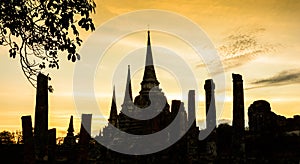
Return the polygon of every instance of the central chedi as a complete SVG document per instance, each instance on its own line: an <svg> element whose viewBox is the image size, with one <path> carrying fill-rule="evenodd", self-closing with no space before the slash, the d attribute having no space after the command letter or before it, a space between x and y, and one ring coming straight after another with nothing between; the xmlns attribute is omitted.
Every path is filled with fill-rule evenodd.
<svg viewBox="0 0 300 164"><path fill-rule="evenodd" d="M128 66L127 79L125 88L124 97L120 112L118 113L116 102L115 89L113 89L112 100L110 114L108 121L110 122L95 139L100 141L113 151L108 151L111 159L115 159L121 161L120 163L130 163L134 161L149 163L153 163L155 161L162 161L174 163L185 163L186 159L196 155L194 154L198 152L197 149L199 130L196 126L195 109L195 90L189 90L188 101L188 106L189 116L187 119L187 114L182 101L178 100L172 100L172 104L171 108L167 101L167 98L159 87L159 82L157 78L155 70L150 37L150 30L147 33L147 46L146 51L144 72L139 93L134 99L132 93L130 66ZM115 151L135 155L146 155L144 156L124 156L114 152ZM191 126L188 132L188 125L192 125Z"/></svg>
<svg viewBox="0 0 300 164"><path fill-rule="evenodd" d="M128 70L127 81L124 99L121 110L119 116L113 116L118 112L111 112L110 118L115 118L114 122L114 126L118 127L121 130L128 133L140 135L144 135L154 133L159 131L165 128L170 123L171 115L169 109L170 107L164 94L159 87L159 82L157 79L153 62L153 58L152 53L150 37L150 31L148 31L147 49L145 67L144 71L143 80L141 83L141 89L138 96L135 97L133 102L132 96L131 83L130 70L130 66L128 66Z"/></svg>

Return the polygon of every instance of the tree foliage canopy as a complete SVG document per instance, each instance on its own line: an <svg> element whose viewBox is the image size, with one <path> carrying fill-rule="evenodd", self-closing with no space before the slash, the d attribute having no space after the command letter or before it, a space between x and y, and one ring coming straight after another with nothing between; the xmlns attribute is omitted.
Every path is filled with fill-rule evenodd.
<svg viewBox="0 0 300 164"><path fill-rule="evenodd" d="M12 133L8 131L3 131L1 132L0 133L0 144L12 144L16 143L14 142L15 136L14 138L14 133Z"/></svg>
<svg viewBox="0 0 300 164"><path fill-rule="evenodd" d="M20 64L25 75L32 85L36 87L36 76L42 69L49 68L59 68L58 51L66 52L68 53L67 58L73 62L80 60L80 56L76 51L76 47L81 45L82 41L79 36L79 28L92 31L95 30L90 14L95 12L96 3L92 0L5 0L0 2L0 45L9 46L9 56L13 58L19 56Z"/></svg>

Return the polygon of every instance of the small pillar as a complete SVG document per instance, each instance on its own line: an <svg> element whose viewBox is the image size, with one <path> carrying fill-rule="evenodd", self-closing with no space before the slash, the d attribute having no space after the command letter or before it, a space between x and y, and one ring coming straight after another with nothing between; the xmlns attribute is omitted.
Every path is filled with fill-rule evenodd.
<svg viewBox="0 0 300 164"><path fill-rule="evenodd" d="M171 109L171 117L172 123L174 126L171 130L170 132L170 136L171 142L176 141L180 136L180 128L179 130L180 126L180 117L176 117L179 115L179 110L181 105L181 101L179 100L172 100Z"/></svg>
<svg viewBox="0 0 300 164"><path fill-rule="evenodd" d="M35 162L35 155L33 134L32 123L31 116L23 116L21 117L22 123L23 140L24 146L24 163L27 164L34 164Z"/></svg>
<svg viewBox="0 0 300 164"><path fill-rule="evenodd" d="M51 163L55 163L56 146L56 128L54 128L49 130L48 131L48 162Z"/></svg>
<svg viewBox="0 0 300 164"><path fill-rule="evenodd" d="M189 90L188 95L188 122L189 124L187 125L191 125L192 123L192 127L190 128L194 127L195 129L196 125L196 120L195 105L195 90Z"/></svg>
<svg viewBox="0 0 300 164"><path fill-rule="evenodd" d="M178 113L181 103L181 101L179 100L172 100L171 109L171 120L173 120L176 116Z"/></svg>
<svg viewBox="0 0 300 164"><path fill-rule="evenodd" d="M91 138L91 124L92 114L82 114L81 126L80 133L79 144L83 145L87 145L89 142Z"/></svg>
<svg viewBox="0 0 300 164"><path fill-rule="evenodd" d="M79 136L80 154L78 161L80 163L88 163L88 146L91 139L91 124L92 114L82 114L82 116L80 132Z"/></svg>

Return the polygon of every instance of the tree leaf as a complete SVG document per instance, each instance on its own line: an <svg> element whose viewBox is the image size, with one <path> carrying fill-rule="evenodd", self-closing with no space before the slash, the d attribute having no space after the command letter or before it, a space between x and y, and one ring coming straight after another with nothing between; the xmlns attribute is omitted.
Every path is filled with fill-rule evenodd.
<svg viewBox="0 0 300 164"><path fill-rule="evenodd" d="M80 60L80 56L77 52L76 55L76 56L78 60Z"/></svg>
<svg viewBox="0 0 300 164"><path fill-rule="evenodd" d="M72 55L73 54L68 54L68 60L70 60Z"/></svg>
<svg viewBox="0 0 300 164"><path fill-rule="evenodd" d="M76 61L76 57L73 53L72 58L72 62L75 62Z"/></svg>
<svg viewBox="0 0 300 164"><path fill-rule="evenodd" d="M77 52L77 46L82 44L82 41L79 37L79 28L94 31L95 27L90 16L93 11L95 11L95 4L94 0L85 0L81 1L73 0L43 0L31 1L19 0L5 1L5 0L1 3L0 18L0 30L2 35L0 37L0 45L9 46L9 57L14 58L19 54L21 57L21 64L23 72L29 81L35 86L36 82L31 80L41 69L45 69L47 66L59 69L59 64L57 58L59 57L58 50L64 52L68 52L67 58L73 62L81 59L80 55ZM71 35L68 33L71 27L72 29ZM5 41L10 37L11 41Z"/></svg>

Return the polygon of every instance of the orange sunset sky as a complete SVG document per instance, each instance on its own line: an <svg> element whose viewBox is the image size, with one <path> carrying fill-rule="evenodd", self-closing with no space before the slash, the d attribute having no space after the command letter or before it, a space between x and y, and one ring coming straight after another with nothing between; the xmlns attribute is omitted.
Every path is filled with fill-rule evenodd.
<svg viewBox="0 0 300 164"><path fill-rule="evenodd" d="M219 123L225 122L230 123L232 118L232 86L231 73L243 74L245 102L245 117L247 121L247 109L254 100L264 99L269 101L273 112L288 117L300 114L300 70L299 66L300 56L300 1L288 0L284 1L274 0L249 0L245 1L235 0L193 0L185 1L181 0L163 1L153 0L149 1L135 0L96 0L96 13L92 16L96 29L95 33L82 31L80 32L84 45L90 38L107 39L103 36L98 36L96 32L108 21L115 19L124 14L147 9L161 10L180 15L193 22L205 32L207 36L218 51L218 55L223 64L225 79L225 88L217 91L217 102L222 101L217 109ZM107 30L106 36L130 27L132 22L138 23L144 30L126 34L108 48L98 66L95 74L94 89L99 109L105 117L93 117L92 126L93 135L97 134L102 127L106 125L110 108L113 82L116 86L116 90L118 110L120 110L124 94L127 69L129 63L132 68L132 77L133 97L139 93L143 70L141 66L145 63L146 32L149 24L153 49L154 64L167 59L163 57L162 53L168 53L158 47L164 47L178 55L192 70L197 81L197 117L199 128L205 128L204 119L205 119L204 92L203 86L205 79L211 78L212 74L207 71L206 66L201 59L195 58L196 54L190 45L165 31L151 30L154 26L142 19L123 22L118 26ZM14 59L10 58L6 47L0 47L0 72L1 76L0 95L0 130L21 130L21 115L31 115L34 122L35 90L26 79L22 72L18 58ZM70 116L74 115L75 132L79 132L81 111L76 108L73 96L73 82L74 68L85 60L85 56L97 56L97 46L87 52L80 49L81 55L81 61L74 63L67 60L67 54L60 53L60 70L44 71L51 74L52 79L49 83L54 87L54 93L49 93L49 128L57 128L58 136L65 136ZM186 96L181 93L181 86L178 79L183 77L177 77L171 72L175 72L182 68L170 70L157 66L156 71L160 86L167 97L170 105L172 99L179 99L186 102ZM116 83L114 72L117 68L125 71L118 78ZM133 60L126 61L126 55L135 53L140 55ZM226 97L218 99L218 94L222 92ZM170 26L169 28L179 28Z"/></svg>

